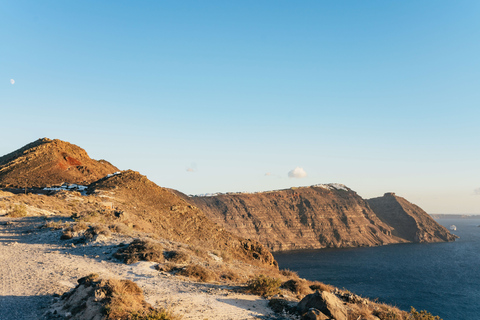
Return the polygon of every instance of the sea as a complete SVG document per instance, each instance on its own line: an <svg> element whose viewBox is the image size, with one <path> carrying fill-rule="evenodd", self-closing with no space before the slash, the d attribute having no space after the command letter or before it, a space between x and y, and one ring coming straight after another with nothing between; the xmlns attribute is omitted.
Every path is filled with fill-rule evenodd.
<svg viewBox="0 0 480 320"><path fill-rule="evenodd" d="M418 310L425 310L439 316L444 320L480 320L480 219L460 219L435 219L439 223L448 228L454 224L457 229L451 232L461 237L454 242L419 244L399 244L377 247L309 250L282 252L274 255L281 269L289 269L295 271L303 278L320 281L378 301L394 305L403 310L410 311L411 306Z"/></svg>

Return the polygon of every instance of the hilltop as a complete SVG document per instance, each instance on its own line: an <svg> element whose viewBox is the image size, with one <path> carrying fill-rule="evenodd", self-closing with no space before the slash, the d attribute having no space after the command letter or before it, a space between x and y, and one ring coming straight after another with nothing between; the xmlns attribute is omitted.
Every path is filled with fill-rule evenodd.
<svg viewBox="0 0 480 320"><path fill-rule="evenodd" d="M47 187L64 183L87 185L107 175L119 171L116 167L104 160L92 160L83 149L73 144L56 139L52 140L44 137L0 158L0 187L5 188L18 188Z"/></svg>

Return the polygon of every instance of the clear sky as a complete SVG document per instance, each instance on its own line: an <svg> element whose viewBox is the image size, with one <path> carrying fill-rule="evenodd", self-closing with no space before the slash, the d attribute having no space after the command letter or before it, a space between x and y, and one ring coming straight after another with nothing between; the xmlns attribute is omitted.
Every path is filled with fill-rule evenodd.
<svg viewBox="0 0 480 320"><path fill-rule="evenodd" d="M94 159L106 159L121 169L134 169L161 186L177 189L188 194L239 191L260 191L331 182L343 183L367 199L392 191L432 213L480 213L480 1L432 1L384 1L27 1L0 1L0 112L2 133L0 156L42 137L57 138L79 145Z"/></svg>

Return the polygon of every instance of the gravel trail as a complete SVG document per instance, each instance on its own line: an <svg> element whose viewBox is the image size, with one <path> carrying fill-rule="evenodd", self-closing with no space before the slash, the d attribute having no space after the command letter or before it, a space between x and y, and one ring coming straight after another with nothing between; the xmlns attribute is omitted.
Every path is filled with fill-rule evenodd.
<svg viewBox="0 0 480 320"><path fill-rule="evenodd" d="M60 239L60 231L39 228L46 222L43 217L10 218L0 217L0 320L46 319L44 314L58 298L53 295L60 295L76 286L78 279L92 273L97 273L103 278L112 278L129 279L136 282L144 290L146 301L155 306L166 307L174 312L182 315L184 319L220 319L224 320L257 319L275 319L265 300L260 297L233 292L230 287L224 285L199 283L180 280L174 276L156 271L151 262L140 262L130 265L122 264L112 258L112 253L116 251L119 243L132 241L121 237L115 237L104 242L95 242L84 245L73 245Z"/></svg>

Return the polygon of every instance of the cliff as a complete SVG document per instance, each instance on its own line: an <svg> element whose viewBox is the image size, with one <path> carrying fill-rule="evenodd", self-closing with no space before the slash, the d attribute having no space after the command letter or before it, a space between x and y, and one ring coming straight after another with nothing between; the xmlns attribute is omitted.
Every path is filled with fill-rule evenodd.
<svg viewBox="0 0 480 320"><path fill-rule="evenodd" d="M341 185L320 185L318 186L295 188L283 190L250 194L225 194L208 197L193 197L187 198L204 211L209 219L224 226L227 230L240 236L255 239L275 251L313 248L373 246L402 242L405 240L391 235L392 228L378 218L365 201L353 191Z"/></svg>
<svg viewBox="0 0 480 320"><path fill-rule="evenodd" d="M61 184L65 182L72 184L86 185L118 170L119 169L104 160L92 160L83 149L75 145L59 140L51 140L47 138L43 138L29 144L15 151L0 158L0 187L24 188L25 187L43 187Z"/></svg>
<svg viewBox="0 0 480 320"><path fill-rule="evenodd" d="M422 210L402 198L396 197L396 207L387 201L385 206L381 205L382 201L371 200L367 202L350 189L339 184L332 184L248 194L222 194L208 197L196 196L187 199L203 210L209 219L224 226L227 230L243 237L255 239L275 251L335 247L347 247L374 246L407 242L427 242L450 241L456 239L446 229L439 225Z"/></svg>
<svg viewBox="0 0 480 320"><path fill-rule="evenodd" d="M383 197L379 197L367 200L370 206L381 221L393 227L392 234L411 242L430 242L453 241L458 237L449 232L448 230L434 221L434 219L419 207L409 202L405 199L397 196L393 193L385 193Z"/></svg>

